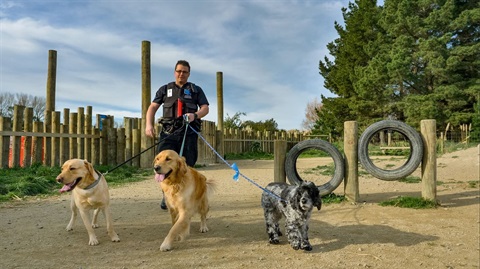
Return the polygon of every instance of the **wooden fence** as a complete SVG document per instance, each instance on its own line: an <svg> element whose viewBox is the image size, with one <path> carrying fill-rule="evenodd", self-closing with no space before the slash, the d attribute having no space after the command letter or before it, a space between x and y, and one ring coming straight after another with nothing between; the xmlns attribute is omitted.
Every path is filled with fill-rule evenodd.
<svg viewBox="0 0 480 269"><path fill-rule="evenodd" d="M114 116L96 115L96 125L92 125L92 107L79 107L77 112L72 112L68 109L64 109L62 123L60 111L54 111L47 115L45 122L33 122L33 108L16 105L12 118L0 117L0 167L27 167L35 163L40 163L47 166L58 166L68 159L75 158L87 159L95 165L106 165L113 166L124 163L129 159L128 164L138 167L150 167L156 150L154 146L158 139L147 138L143 134L145 123L142 118L124 118L123 128L114 128ZM199 151L197 164L204 164L214 163L218 161L216 152L218 141L222 141L222 154L246 152L256 150L273 153L275 140L285 140L289 142L289 148L304 138L301 133L281 132L254 132L243 130L224 130L222 138L217 137L223 133L218 132L215 123L210 121L203 121L201 134L204 139L199 139L198 144ZM157 134L161 128L157 126Z"/></svg>

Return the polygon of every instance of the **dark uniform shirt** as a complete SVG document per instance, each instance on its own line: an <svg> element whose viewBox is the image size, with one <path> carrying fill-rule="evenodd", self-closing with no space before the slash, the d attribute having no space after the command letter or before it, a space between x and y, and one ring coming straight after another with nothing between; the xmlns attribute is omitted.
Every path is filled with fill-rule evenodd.
<svg viewBox="0 0 480 269"><path fill-rule="evenodd" d="M163 111L163 117L169 119L177 117L176 113L177 109L177 99L179 98L183 101L184 105L182 114L189 113L193 113L197 111L200 106L205 105L210 105L203 90L198 86L192 83L188 82L182 87L177 86L173 81L171 83L161 86L157 92L152 102L154 102L160 105L164 104Z"/></svg>

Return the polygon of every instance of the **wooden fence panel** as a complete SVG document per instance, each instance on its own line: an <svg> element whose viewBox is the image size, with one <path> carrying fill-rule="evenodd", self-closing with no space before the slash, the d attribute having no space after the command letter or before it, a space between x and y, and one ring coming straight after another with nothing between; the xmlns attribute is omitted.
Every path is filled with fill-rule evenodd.
<svg viewBox="0 0 480 269"><path fill-rule="evenodd" d="M124 119L125 128L114 128L113 116L101 117L97 114L97 119L101 121L97 128L92 123L91 109L87 107L86 114L84 108L79 108L77 112L72 112L68 109L63 109L63 125L60 120L61 112L55 111L49 113L49 124L34 121L30 115L31 108L23 108L18 106L13 120L8 118L0 118L0 143L2 150L0 157L0 163L3 167L23 165L29 166L34 163L42 163L49 166L57 166L72 158L86 158L95 165L105 165L114 166L129 160L128 164L140 167L148 167L152 164L149 157L148 164L143 164L139 155L142 151L142 138L143 134L142 119L136 118ZM223 141L223 155L231 153L240 153L254 149L266 152L274 153L274 140L287 140L289 149L298 141L301 135L282 132L254 132L250 130L224 129L222 138L216 137L223 132L218 131L215 122L207 121L202 121L202 128L201 137L198 141L198 164L206 165L218 161L216 149L219 140ZM156 150L147 152L153 156ZM155 130L160 131L157 125Z"/></svg>

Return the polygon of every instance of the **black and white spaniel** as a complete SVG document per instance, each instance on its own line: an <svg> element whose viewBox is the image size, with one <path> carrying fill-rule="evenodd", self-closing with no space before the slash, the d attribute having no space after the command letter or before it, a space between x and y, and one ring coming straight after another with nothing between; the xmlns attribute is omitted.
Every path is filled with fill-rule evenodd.
<svg viewBox="0 0 480 269"><path fill-rule="evenodd" d="M288 240L293 249L297 250L299 249L311 251L312 247L309 241L308 234L308 224L313 208L321 209L321 199L318 188L313 182L304 181L299 185L289 185L285 183L279 183L275 182L267 185L262 195L261 202L264 211L264 215L266 223L266 231L269 237L270 244L279 244L279 236L282 236L279 226L279 220L285 215L285 229Z"/></svg>

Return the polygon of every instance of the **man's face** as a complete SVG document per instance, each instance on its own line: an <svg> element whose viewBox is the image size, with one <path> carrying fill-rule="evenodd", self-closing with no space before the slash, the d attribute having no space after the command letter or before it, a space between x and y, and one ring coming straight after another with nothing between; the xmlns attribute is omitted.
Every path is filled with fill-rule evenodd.
<svg viewBox="0 0 480 269"><path fill-rule="evenodd" d="M190 74L189 70L190 71L188 67L178 64L175 69L174 74L176 80L176 84L180 85L178 86L183 86L188 80L189 74Z"/></svg>

